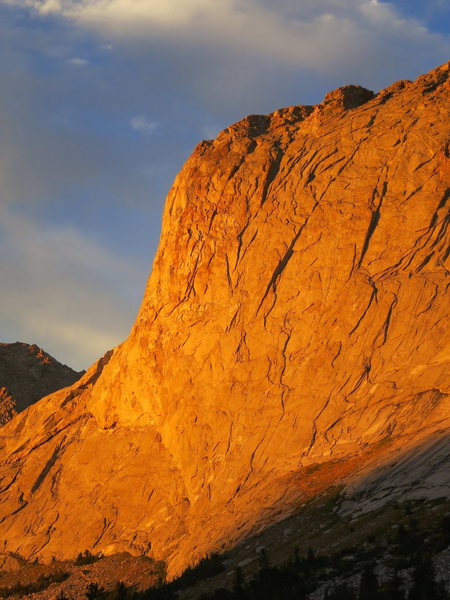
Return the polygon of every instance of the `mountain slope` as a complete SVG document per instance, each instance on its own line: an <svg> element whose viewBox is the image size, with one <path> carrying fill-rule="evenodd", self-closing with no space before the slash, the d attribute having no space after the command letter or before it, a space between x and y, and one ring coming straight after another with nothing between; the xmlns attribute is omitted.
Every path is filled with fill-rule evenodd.
<svg viewBox="0 0 450 600"><path fill-rule="evenodd" d="M31 345L17 342L15 343L0 343L0 425L4 424L17 414L41 398L61 388L71 385L77 381L82 373L75 372L67 366L60 363L36 345Z"/></svg>
<svg viewBox="0 0 450 600"><path fill-rule="evenodd" d="M289 514L308 498L358 472L362 473L391 459L397 448L425 444L428 438L449 428L446 276L449 170L449 65L445 65L413 82L399 82L376 95L354 85L331 92L318 107L291 107L266 116L250 116L198 146L177 177L167 199L161 241L138 318L128 340L94 365L78 383L41 401L1 429L0 512L5 552L17 552L28 558L72 557L85 548L110 553L126 550L168 560L170 575L211 551L227 546L253 531ZM318 477L315 465L323 463Z"/></svg>

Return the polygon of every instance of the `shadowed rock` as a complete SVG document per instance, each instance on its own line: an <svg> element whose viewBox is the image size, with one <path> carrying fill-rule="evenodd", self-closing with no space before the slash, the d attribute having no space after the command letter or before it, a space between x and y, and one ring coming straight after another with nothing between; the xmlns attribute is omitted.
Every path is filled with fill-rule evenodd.
<svg viewBox="0 0 450 600"><path fill-rule="evenodd" d="M60 363L36 345L30 345L19 342L7 344L0 342L0 426L9 421L12 417L43 397L61 388L71 385L81 377L82 373L74 371L67 366Z"/></svg>

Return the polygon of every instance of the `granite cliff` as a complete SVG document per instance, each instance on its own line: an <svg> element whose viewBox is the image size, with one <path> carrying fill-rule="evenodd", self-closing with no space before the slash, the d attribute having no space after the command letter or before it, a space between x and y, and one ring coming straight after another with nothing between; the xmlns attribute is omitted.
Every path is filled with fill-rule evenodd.
<svg viewBox="0 0 450 600"><path fill-rule="evenodd" d="M14 416L43 397L61 388L72 385L81 377L82 372L75 372L69 367L60 363L38 346L17 342L15 343L0 343L0 426L5 424Z"/></svg>
<svg viewBox="0 0 450 600"><path fill-rule="evenodd" d="M19 415L1 430L0 517L4 552L16 552L27 558L72 557L84 549L109 554L125 550L167 560L172 575L207 553L230 545L247 535L295 512L307 499L340 482L348 485L348 502L366 479L376 488L378 470L414 472L414 456L430 457L429 448L444 448L440 469L448 465L449 385L447 270L449 170L449 64L413 81L400 81L376 94L354 85L330 92L319 106L292 106L264 116L250 116L220 133L215 140L200 143L177 177L167 198L160 244L139 315L128 339L101 359L75 385L48 396ZM428 494L441 494L447 483L442 475L425 484ZM401 493L402 477L391 484Z"/></svg>

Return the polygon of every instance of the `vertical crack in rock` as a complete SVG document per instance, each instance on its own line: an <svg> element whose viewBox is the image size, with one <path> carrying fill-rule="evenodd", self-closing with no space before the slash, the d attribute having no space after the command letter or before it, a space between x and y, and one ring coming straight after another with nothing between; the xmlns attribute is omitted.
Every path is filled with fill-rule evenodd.
<svg viewBox="0 0 450 600"><path fill-rule="evenodd" d="M233 287L231 277L229 261L227 253L225 256L226 268L226 273L228 285L230 290L232 291Z"/></svg>
<svg viewBox="0 0 450 600"><path fill-rule="evenodd" d="M317 433L317 422L320 417L325 411L330 403L332 396L332 391L328 396L325 402L319 411L313 419L312 424L312 431L310 443L308 449L304 452L302 456L308 455L311 451L316 441Z"/></svg>
<svg viewBox="0 0 450 600"><path fill-rule="evenodd" d="M349 397L355 393L360 387L365 379L369 380L369 375L372 367L369 359L366 359L364 363L363 371L359 378L358 379L353 389L348 393L347 397Z"/></svg>
<svg viewBox="0 0 450 600"><path fill-rule="evenodd" d="M211 228L214 220L218 213L217 206L216 206L213 211L210 218L208 226L208 234L211 230Z"/></svg>
<svg viewBox="0 0 450 600"><path fill-rule="evenodd" d="M242 261L245 256L250 247L255 240L258 233L258 230L257 227L252 237L249 242L245 248L243 253L241 259Z"/></svg>
<svg viewBox="0 0 450 600"><path fill-rule="evenodd" d="M278 280L281 276L289 261L293 255L295 246L303 231L307 225L317 206L318 206L318 202L316 202L311 211L300 228L295 234L290 243L287 250L275 268L256 311L256 317L261 309L261 308L270 291L272 290L274 297L274 302L268 311L264 316L264 323L275 305L276 301L276 293Z"/></svg>
<svg viewBox="0 0 450 600"><path fill-rule="evenodd" d="M251 140L249 144L246 149L246 153L242 155L242 156L238 161L231 170L226 182L227 183L233 179L241 168L245 163L250 155L254 152L257 146L257 142L255 140Z"/></svg>
<svg viewBox="0 0 450 600"><path fill-rule="evenodd" d="M242 488L246 483L247 482L254 471L254 464L253 466L255 456L257 451L263 442L265 438L265 434L258 443L252 452L250 458L249 471L245 477L240 487ZM266 433L269 428L268 426L266 432Z"/></svg>
<svg viewBox="0 0 450 600"><path fill-rule="evenodd" d="M99 535L93 544L92 548L93 547L94 549L99 543L103 537L110 524L110 522L106 517L104 518L103 519L103 523L101 531Z"/></svg>
<svg viewBox="0 0 450 600"><path fill-rule="evenodd" d="M373 280L369 278L369 283L372 289L371 295L368 303L366 307L358 320L353 328L348 335L350 336L355 333L358 328L368 312L374 300L377 301L378 290Z"/></svg>
<svg viewBox="0 0 450 600"><path fill-rule="evenodd" d="M260 206L264 205L267 199L270 187L272 183L275 179L279 171L282 158L283 158L283 151L279 148L277 148L275 157L271 163L266 175L261 195L261 199Z"/></svg>
<svg viewBox="0 0 450 600"><path fill-rule="evenodd" d="M203 241L195 259L195 263L188 276L187 281L186 287L183 298L181 302L187 301L190 297L192 293L196 295L195 285L195 281L197 274L202 255L203 253L204 243Z"/></svg>
<svg viewBox="0 0 450 600"><path fill-rule="evenodd" d="M384 198L387 192L388 182L384 180L381 193L379 196L379 202L372 212L370 221L366 235L358 264L358 268L360 268L365 255L369 247L370 241L375 230L379 222L380 218L380 213L383 201ZM374 191L373 198L378 192L377 187Z"/></svg>
<svg viewBox="0 0 450 600"><path fill-rule="evenodd" d="M231 421L230 424L229 434L228 435L227 446L226 450L225 455L228 455L231 445L233 432L233 421Z"/></svg>
<svg viewBox="0 0 450 600"><path fill-rule="evenodd" d="M233 271L234 270L235 271L239 263L242 246L243 240L243 236L249 226L251 221L249 216L244 226L241 230L237 235L238 243L238 247L237 249L235 262Z"/></svg>
<svg viewBox="0 0 450 600"><path fill-rule="evenodd" d="M282 332L286 335L286 339L281 349L282 361L282 365L279 378L279 383L282 388L281 393L281 403L282 415L286 414L285 413L285 395L291 391L291 388L285 384L283 380L285 373L287 365L287 358L286 353L287 347L291 339L292 335L292 329L289 329L287 323L287 316L285 316Z"/></svg>
<svg viewBox="0 0 450 600"><path fill-rule="evenodd" d="M398 303L398 298L396 294L394 294L394 298L392 302L389 307L387 315L381 331L383 334L383 339L382 346L386 343L392 316L392 313L395 307Z"/></svg>
<svg viewBox="0 0 450 600"><path fill-rule="evenodd" d="M56 447L53 452L51 456L46 463L44 467L31 488L31 494L33 494L37 491L52 468L55 464L59 456L65 440L67 436L64 436L60 443Z"/></svg>
<svg viewBox="0 0 450 600"><path fill-rule="evenodd" d="M369 225L364 242L361 254L358 263L358 268L361 267L362 262L365 255L369 246L370 240L380 219L380 206L377 206L375 210L372 212L370 221Z"/></svg>

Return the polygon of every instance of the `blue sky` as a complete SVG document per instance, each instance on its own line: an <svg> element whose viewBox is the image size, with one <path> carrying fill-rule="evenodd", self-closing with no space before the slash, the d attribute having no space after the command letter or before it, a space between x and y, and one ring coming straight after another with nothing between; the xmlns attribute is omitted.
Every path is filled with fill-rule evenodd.
<svg viewBox="0 0 450 600"><path fill-rule="evenodd" d="M413 78L448 60L450 53L450 3L446 0L398 0L392 3L365 0L0 0L0 244L0 279L2 286L0 309L0 341L24 341L37 344L73 368L84 368L126 337L136 315L157 246L164 198L176 173L199 140L213 137L224 127L250 113L266 113L286 105L319 103L327 91L351 82L378 90L401 78Z"/></svg>

